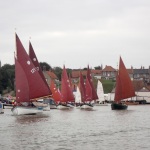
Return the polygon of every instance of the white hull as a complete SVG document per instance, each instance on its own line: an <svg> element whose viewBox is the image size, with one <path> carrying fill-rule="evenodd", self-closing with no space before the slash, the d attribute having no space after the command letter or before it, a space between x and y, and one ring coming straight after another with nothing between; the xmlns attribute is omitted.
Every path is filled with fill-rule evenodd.
<svg viewBox="0 0 150 150"><path fill-rule="evenodd" d="M74 108L74 106L70 104L67 104L68 107L73 108Z"/></svg>
<svg viewBox="0 0 150 150"><path fill-rule="evenodd" d="M70 107L69 106L59 105L58 104L57 109L63 110L66 109L70 109Z"/></svg>
<svg viewBox="0 0 150 150"><path fill-rule="evenodd" d="M50 109L57 109L57 106L55 105L51 105L50 103Z"/></svg>
<svg viewBox="0 0 150 150"><path fill-rule="evenodd" d="M93 106L87 105L88 104L83 104L83 105L79 107L82 109L84 109L93 110Z"/></svg>
<svg viewBox="0 0 150 150"><path fill-rule="evenodd" d="M22 106L24 107L20 106L15 106L17 107L12 108L12 111L13 115L25 115L38 114L43 112L43 109L42 108L32 107L28 107Z"/></svg>

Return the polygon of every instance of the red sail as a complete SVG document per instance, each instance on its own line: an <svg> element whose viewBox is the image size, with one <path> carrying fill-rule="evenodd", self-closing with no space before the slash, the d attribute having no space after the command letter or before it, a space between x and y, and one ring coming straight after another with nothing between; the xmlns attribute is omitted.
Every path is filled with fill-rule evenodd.
<svg viewBox="0 0 150 150"><path fill-rule="evenodd" d="M129 97L134 97L135 95L135 93L132 82L130 78L126 68L123 62L121 56L120 58L119 67L118 76L120 77L117 77L116 85L115 96L115 101L121 101L122 99L131 98Z"/></svg>
<svg viewBox="0 0 150 150"><path fill-rule="evenodd" d="M41 97L50 95L50 93L45 84L39 73L32 62L25 50L19 38L16 33L16 47L17 55L17 59L25 73L25 75L26 75L29 86L29 98L32 99L33 99Z"/></svg>
<svg viewBox="0 0 150 150"><path fill-rule="evenodd" d="M83 75L82 75L80 71L79 83L79 87L81 94L81 100L83 103L86 99L85 87Z"/></svg>
<svg viewBox="0 0 150 150"><path fill-rule="evenodd" d="M15 76L16 92L16 102L28 102L30 101L29 96L29 88L27 79L25 73L22 68L20 64L19 63L15 57Z"/></svg>
<svg viewBox="0 0 150 150"><path fill-rule="evenodd" d="M71 85L70 87L70 83L66 70L64 65L64 67L62 73L61 88L61 93L63 97L62 102L74 102L75 100L72 90Z"/></svg>
<svg viewBox="0 0 150 150"><path fill-rule="evenodd" d="M118 74L117 73L116 80L116 84L115 95L115 99L114 97L115 102L119 103L121 101L122 97L121 88L121 84L120 79Z"/></svg>
<svg viewBox="0 0 150 150"><path fill-rule="evenodd" d="M92 88L88 79L87 77L86 80L85 90L86 94L86 100L84 101L92 101L93 100L92 97Z"/></svg>
<svg viewBox="0 0 150 150"><path fill-rule="evenodd" d="M47 90L48 88L50 95L51 93L51 92L47 83L43 74L42 70L40 66L37 58L35 53L31 44L31 42L29 42L29 56L37 70L38 70L41 77L45 83L46 87L47 85Z"/></svg>
<svg viewBox="0 0 150 150"><path fill-rule="evenodd" d="M94 87L91 75L91 72L89 68L89 64L87 70L87 77L91 86L92 90L92 99L94 100L98 99L98 96L96 91Z"/></svg>
<svg viewBox="0 0 150 150"><path fill-rule="evenodd" d="M55 84L53 80L51 80L50 87L52 94L52 98L53 96L54 101L58 103L58 102L62 101L62 96L60 92L61 91L57 91L59 90L57 89Z"/></svg>

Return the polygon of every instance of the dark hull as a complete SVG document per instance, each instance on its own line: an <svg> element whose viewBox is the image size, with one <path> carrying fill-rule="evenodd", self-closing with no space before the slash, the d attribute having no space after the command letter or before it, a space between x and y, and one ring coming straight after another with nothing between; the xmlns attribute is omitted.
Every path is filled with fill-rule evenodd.
<svg viewBox="0 0 150 150"><path fill-rule="evenodd" d="M121 104L113 103L111 105L112 110L125 110L129 107L125 104L123 104L119 103Z"/></svg>

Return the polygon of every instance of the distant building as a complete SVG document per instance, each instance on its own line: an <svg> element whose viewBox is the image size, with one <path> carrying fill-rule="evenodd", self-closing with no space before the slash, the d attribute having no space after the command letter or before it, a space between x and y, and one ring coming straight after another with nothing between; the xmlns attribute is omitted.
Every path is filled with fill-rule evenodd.
<svg viewBox="0 0 150 150"><path fill-rule="evenodd" d="M58 79L58 78L55 74L55 73L50 70L51 71L46 71L46 67L44 65L43 69L43 73L46 80L49 86L51 81L51 80L55 80L57 83Z"/></svg>
<svg viewBox="0 0 150 150"><path fill-rule="evenodd" d="M85 80L87 74L87 70L72 70L71 78L72 82L77 83L78 83L79 79L80 72L81 72ZM91 69L91 73L92 77L94 77L100 79L101 77L101 70L97 70Z"/></svg>
<svg viewBox="0 0 150 150"><path fill-rule="evenodd" d="M141 66L141 68L139 69L133 69L133 79L139 80L143 80L145 82L150 83L150 65L148 69L145 69L145 68Z"/></svg>
<svg viewBox="0 0 150 150"><path fill-rule="evenodd" d="M147 84L142 80L134 80L132 81L136 96L132 98L127 99L130 100L132 99L133 100L147 100L145 101L150 102L150 86ZM108 100L114 100L115 86L110 94L109 92L109 95L111 95L111 99Z"/></svg>

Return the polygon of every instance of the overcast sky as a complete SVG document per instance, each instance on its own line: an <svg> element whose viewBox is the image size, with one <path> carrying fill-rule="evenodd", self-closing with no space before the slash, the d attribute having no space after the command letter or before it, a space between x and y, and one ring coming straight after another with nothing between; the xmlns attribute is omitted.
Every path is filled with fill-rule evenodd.
<svg viewBox="0 0 150 150"><path fill-rule="evenodd" d="M0 4L0 58L2 65L7 64L14 64L14 51L16 50L15 43L15 32L17 33L21 41L27 52L29 48L29 40L30 40L39 61L42 62L46 62L53 67L57 66L61 67L65 64L66 68L70 68L74 69L87 67L88 63L90 67L100 66L102 64L104 68L106 64L116 68L119 60L119 56L121 56L127 68L133 67L139 69L142 65L147 69L150 65L150 0L3 0Z"/></svg>

